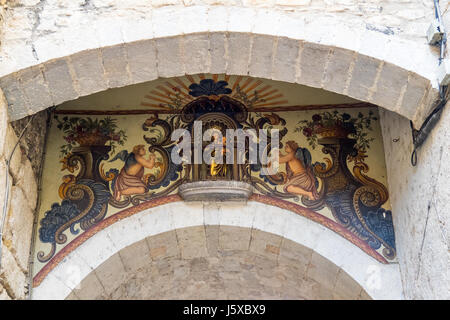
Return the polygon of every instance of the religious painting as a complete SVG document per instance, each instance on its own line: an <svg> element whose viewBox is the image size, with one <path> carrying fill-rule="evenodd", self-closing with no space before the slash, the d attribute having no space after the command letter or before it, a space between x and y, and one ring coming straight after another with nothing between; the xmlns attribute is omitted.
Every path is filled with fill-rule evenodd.
<svg viewBox="0 0 450 320"><path fill-rule="evenodd" d="M118 95L114 92L102 93L57 108L52 118L48 148L44 166L44 178L36 247L35 275L60 254L68 244L101 221L128 208L176 195L180 185L194 181L243 181L253 186L254 194L250 199L281 207L299 213L303 208L311 212L310 218L329 227L337 225L334 231L355 237L367 245L367 252L382 263L395 262L395 241L387 187L382 141L377 107L318 91L299 90L298 86L254 78L223 75L198 75L171 79L160 79L130 90L140 90L141 94ZM181 128L195 137L195 126L200 120L203 132L211 128L222 135L202 144L201 149L210 143L221 145L211 154L226 157L230 152L234 156L240 152L223 147L227 141L227 130L264 130L270 134L264 138L257 133L254 139L270 153L278 155L278 171L271 172L267 163L249 161L249 148L244 148L244 162L178 162L172 160L174 147L183 139L172 139L173 132ZM124 97L140 96L139 108L125 105L113 105ZM319 93L326 103L305 104ZM278 128L278 141L269 133ZM336 99L339 103L329 103ZM83 101L90 104L82 106Z"/></svg>

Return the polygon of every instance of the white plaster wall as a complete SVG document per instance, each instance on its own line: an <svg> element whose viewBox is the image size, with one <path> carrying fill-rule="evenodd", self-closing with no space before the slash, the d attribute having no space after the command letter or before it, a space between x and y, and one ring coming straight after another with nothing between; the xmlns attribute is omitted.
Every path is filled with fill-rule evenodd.
<svg viewBox="0 0 450 320"><path fill-rule="evenodd" d="M0 50L0 85L4 90L10 105L11 119L17 119L62 102L103 90L152 80L158 77L166 77L203 72L249 75L283 81L295 82L336 92L379 105L420 123L436 96L436 81L437 51L426 43L426 29L433 16L432 1L382 1L320 0L222 1L153 1L93 0L89 1L57 0L20 0L7 11Z"/></svg>
<svg viewBox="0 0 450 320"><path fill-rule="evenodd" d="M450 210L450 133L449 129L450 119L450 108L447 103L440 121L431 133L423 146L418 150L418 164L414 168L410 163L410 159L413 149L410 125L408 120L391 112L384 110L380 110L380 116L384 143L390 198L392 208L396 239L397 255L400 267L405 296L408 299L450 299L450 254L449 247L450 241L449 232ZM392 141L399 138L398 142Z"/></svg>
<svg viewBox="0 0 450 320"><path fill-rule="evenodd" d="M176 202L143 211L120 221L97 233L72 252L51 271L38 287L34 288L32 294L32 299L65 299L81 281L86 276L103 262L122 249L149 236L172 230L193 226L210 225L220 225L244 227L257 229L278 235L296 242L313 250L326 258L349 274L373 299L402 299L402 291L398 264L381 264L340 236L326 228L301 216L295 214L289 211L255 202L248 202L247 205L234 203L196 203Z"/></svg>

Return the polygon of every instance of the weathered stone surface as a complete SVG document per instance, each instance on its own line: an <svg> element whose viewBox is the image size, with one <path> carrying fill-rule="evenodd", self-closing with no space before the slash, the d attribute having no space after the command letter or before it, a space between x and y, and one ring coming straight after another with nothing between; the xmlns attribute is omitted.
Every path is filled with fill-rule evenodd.
<svg viewBox="0 0 450 320"><path fill-rule="evenodd" d="M109 88L122 87L131 84L131 80L129 76L128 67L128 63L126 55L126 50L124 45L117 46L109 47L102 48L101 52L102 54L102 62Z"/></svg>
<svg viewBox="0 0 450 320"><path fill-rule="evenodd" d="M118 283L120 283L125 279L126 273L125 268L122 262L122 260L119 254L115 254L101 265L95 269L95 273L101 283L107 294L109 294L116 288Z"/></svg>
<svg viewBox="0 0 450 320"><path fill-rule="evenodd" d="M13 255L5 244L2 248L2 264L0 268L0 285L2 285L8 293L9 296L14 299L24 299L26 290L27 283L27 279L25 275L17 263Z"/></svg>
<svg viewBox="0 0 450 320"><path fill-rule="evenodd" d="M17 260L19 265L25 273L28 268L28 262L32 231L34 213L27 201L21 188L14 186L11 189L11 195L9 208L7 216L6 225L5 243Z"/></svg>
<svg viewBox="0 0 450 320"><path fill-rule="evenodd" d="M107 82L104 75L104 70L102 65L101 50L88 50L73 55L69 58L76 78L74 83L76 91L82 96L87 95L107 89Z"/></svg>
<svg viewBox="0 0 450 320"><path fill-rule="evenodd" d="M401 105L401 100L404 95L408 81L408 72L394 65L385 63L382 67L378 82L376 84L376 91L372 97L374 103L377 104L389 106L394 110L398 103Z"/></svg>
<svg viewBox="0 0 450 320"><path fill-rule="evenodd" d="M100 299L106 297L105 291L97 276L94 271L81 281L80 286L73 291L77 298L83 300ZM66 299L73 299L70 295Z"/></svg>
<svg viewBox="0 0 450 320"><path fill-rule="evenodd" d="M341 269L339 270L334 290L334 299L354 300L359 297L361 292L361 288L358 283L354 280L346 273Z"/></svg>
<svg viewBox="0 0 450 320"><path fill-rule="evenodd" d="M248 250L250 244L251 234L251 229L244 229L239 227L221 226L219 229L219 245L221 249L226 250Z"/></svg>
<svg viewBox="0 0 450 320"><path fill-rule="evenodd" d="M411 166L410 161L413 148L412 144L410 124L408 120L392 112L380 110L380 115L384 144L390 194L390 201L394 212L393 217L396 234L396 244L398 249L398 258L401 270L405 299L449 299L449 273L442 270L448 270L450 265L449 246L449 229L447 221L449 221L449 203L450 195L448 184L449 163L446 159L450 156L448 123L450 119L450 110L447 105L440 120L417 153L418 162L416 167ZM399 139L397 143L391 142L395 139ZM420 201L416 200L420 194ZM415 199L410 201L404 199Z"/></svg>
<svg viewBox="0 0 450 320"><path fill-rule="evenodd" d="M327 64L327 68L323 79L322 86L328 90L340 93L344 92L352 69L352 63L354 62L356 54L352 51L339 49L340 48L335 48L331 50L331 54L329 60Z"/></svg>
<svg viewBox="0 0 450 320"><path fill-rule="evenodd" d="M158 59L157 68L159 77L169 77L180 76L184 74L185 72L183 63L179 63L183 61L183 39L178 37L174 37L172 38L166 38L156 39L156 43L157 61Z"/></svg>
<svg viewBox="0 0 450 320"><path fill-rule="evenodd" d="M13 73L0 79L0 86L7 101L8 105L8 110L10 119L14 120L22 118L28 115L28 111L27 106L28 105L27 98L24 94L22 90L17 77L17 73Z"/></svg>
<svg viewBox="0 0 450 320"><path fill-rule="evenodd" d="M161 259L171 257L180 257L180 250L178 244L177 235L175 231L166 232L152 237L147 238L148 245L149 247L150 255L152 259Z"/></svg>
<svg viewBox="0 0 450 320"><path fill-rule="evenodd" d="M5 137L7 132L8 124L8 104L2 90L0 88L0 137ZM0 139L0 155L4 155L5 139Z"/></svg>
<svg viewBox="0 0 450 320"><path fill-rule="evenodd" d="M310 249L302 246L296 243L289 239L283 238L281 243L279 255L277 261L287 263L292 262L296 264L297 266L302 272L304 274L311 260L312 252L314 252Z"/></svg>
<svg viewBox="0 0 450 320"><path fill-rule="evenodd" d="M1 284L0 285L0 301L3 300L11 300L11 298Z"/></svg>
<svg viewBox="0 0 450 320"><path fill-rule="evenodd" d="M209 33L210 43L210 51L211 67L210 72L217 74L225 73L226 65L227 38L225 33Z"/></svg>
<svg viewBox="0 0 450 320"><path fill-rule="evenodd" d="M149 247L146 239L144 239L138 242L137 242L132 245L127 247L119 252L119 254L126 270L136 270L146 265L151 259Z"/></svg>
<svg viewBox="0 0 450 320"><path fill-rule="evenodd" d="M310 86L315 87L320 87L322 82L323 75L326 65L327 61L329 58L330 48L326 46L308 43L303 43L301 50L299 73L297 76L297 82Z"/></svg>
<svg viewBox="0 0 450 320"><path fill-rule="evenodd" d="M77 92L75 91L73 83L74 81L70 72L70 69L68 65L66 60L62 59L48 62L49 63L44 64L44 75L47 82L52 99L55 105L59 104L63 102L77 98L78 96Z"/></svg>
<svg viewBox="0 0 450 320"><path fill-rule="evenodd" d="M251 239L250 243L249 250L267 257L270 259L278 260L278 255L280 251L280 246L282 241L282 237L265 232L259 230L253 229L251 235Z"/></svg>
<svg viewBox="0 0 450 320"><path fill-rule="evenodd" d="M271 78L272 72L273 57L274 47L274 37L270 36L258 35L254 35L253 37L251 53L249 67L249 75L256 77Z"/></svg>
<svg viewBox="0 0 450 320"><path fill-rule="evenodd" d="M283 37L279 37L277 42L277 46L272 70L273 74L273 79L275 79L290 82L295 82L296 74L297 60L299 57L299 41L298 41Z"/></svg>
<svg viewBox="0 0 450 320"><path fill-rule="evenodd" d="M346 93L350 96L359 99L364 99L368 97L369 91L375 83L377 73L380 65L380 61L370 57L362 55L359 55L355 63L351 79L348 90Z"/></svg>
<svg viewBox="0 0 450 320"><path fill-rule="evenodd" d="M318 254L313 252L310 263L308 267L306 275L310 278L316 281L326 288L333 289L335 285L339 269L336 265L330 264L327 259Z"/></svg>
<svg viewBox="0 0 450 320"><path fill-rule="evenodd" d="M184 40L184 52L183 56L186 75L187 74L209 73L209 67L211 63L210 50L210 42L209 37L207 33L203 33L201 34L193 34L185 35Z"/></svg>
<svg viewBox="0 0 450 320"><path fill-rule="evenodd" d="M32 169L35 177L29 176L29 179L37 179L40 175L43 164L43 158L45 151L44 149L45 145L47 130L47 122L49 115L46 109L33 115L30 123L28 124L30 120L30 116L10 123L17 137L20 135L25 127L27 127L16 151L17 155L22 155L21 160L23 164L27 163L28 159L31 163ZM22 172L28 175L28 169ZM13 142L18 140L13 138ZM16 157L15 153L13 157ZM33 196L28 198L33 198Z"/></svg>
<svg viewBox="0 0 450 320"><path fill-rule="evenodd" d="M42 109L41 107L46 106L55 105L51 97L50 92L45 79L43 73L41 66L34 66L23 70L18 73L19 82L21 83L22 91L27 98L28 103L27 107L30 115Z"/></svg>
<svg viewBox="0 0 450 320"><path fill-rule="evenodd" d="M24 195L27 201L28 206L33 210L35 209L37 204L38 190L36 179L30 162L26 160L22 165L15 180L15 185L22 189Z"/></svg>
<svg viewBox="0 0 450 320"><path fill-rule="evenodd" d="M242 250L231 250L209 253L205 256L199 257L186 257L174 256L156 260L147 259L145 264L136 269L127 269L120 279L110 280L117 288L106 295L94 272L83 280L79 288L72 292L66 299L226 299L341 299L345 298L358 299L371 299L367 295L361 296L362 289L350 279L341 270L338 276L338 282L334 288L330 288L311 278L304 276L302 269L298 267L299 261L293 257L302 257L305 249L292 243L284 246L289 246L292 259L288 259L278 262L264 254L260 254L246 248ZM198 243L196 234L201 230L197 227L181 229L182 237L190 234L191 246L196 247ZM314 265L318 270L317 275L327 277L326 273L335 268L328 266L326 260L319 262ZM254 237L272 242L282 241L280 237L254 230L258 235ZM135 254L136 250L132 245L121 251L121 255L140 260ZM222 230L231 229L234 234L242 233L247 234L250 229L221 226ZM215 232L210 232L220 226L207 226L206 237L216 238ZM106 264L110 270L114 263L102 264L102 272L105 272ZM107 260L119 264L116 255ZM149 242L161 235L156 235L148 238Z"/></svg>
<svg viewBox="0 0 450 320"><path fill-rule="evenodd" d="M127 55L128 59L128 64L132 79L133 83L138 83L153 80L157 78L157 68L156 51L155 44L153 40L149 40L143 41L134 42L126 44Z"/></svg>
<svg viewBox="0 0 450 320"><path fill-rule="evenodd" d="M250 53L251 39L249 34L232 33L228 35L227 40L227 59L226 74L247 74L248 70L249 57Z"/></svg>
<svg viewBox="0 0 450 320"><path fill-rule="evenodd" d="M198 257L203 257L207 255L206 237L204 225L197 227L193 227L189 228L177 229L176 232L177 237L182 259L190 259Z"/></svg>

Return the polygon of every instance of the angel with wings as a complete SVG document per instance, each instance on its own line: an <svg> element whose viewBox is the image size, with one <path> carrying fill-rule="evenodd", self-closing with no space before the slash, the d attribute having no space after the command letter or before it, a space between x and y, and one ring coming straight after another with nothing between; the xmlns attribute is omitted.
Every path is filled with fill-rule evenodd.
<svg viewBox="0 0 450 320"><path fill-rule="evenodd" d="M148 190L143 180L144 174L144 168L152 169L155 165L155 154L150 153L148 159L143 158L146 152L144 145L136 145L130 154L127 150L123 150L116 155L110 162L120 159L126 163L115 180L114 187L114 198L116 201L120 201L122 195L143 194Z"/></svg>
<svg viewBox="0 0 450 320"><path fill-rule="evenodd" d="M287 155L279 154L279 164L286 163L287 180L284 187L284 192L305 196L312 200L317 200L319 196L316 187L316 179L313 173L311 164L312 160L310 152L305 148L301 148L296 142L291 140L286 142L285 151Z"/></svg>

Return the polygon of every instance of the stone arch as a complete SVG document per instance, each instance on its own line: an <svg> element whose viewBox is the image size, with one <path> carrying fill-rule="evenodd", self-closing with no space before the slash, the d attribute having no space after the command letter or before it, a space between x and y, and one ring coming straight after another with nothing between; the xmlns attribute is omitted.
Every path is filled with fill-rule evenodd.
<svg viewBox="0 0 450 320"><path fill-rule="evenodd" d="M106 299L239 299L369 299L368 295L361 286L344 271L322 256L297 243L273 234L255 229L230 226L209 225L183 228L151 236L124 248L109 258L82 280L66 299L87 299L91 300ZM178 240L187 236L191 239L180 247Z"/></svg>
<svg viewBox="0 0 450 320"><path fill-rule="evenodd" d="M31 52L20 60L11 55L5 54L4 67L0 73L0 85L8 99L10 119L15 120L37 112L50 106L107 89L150 81L160 77L170 77L203 73L226 73L232 75L245 75L295 83L323 89L352 97L395 112L419 124L429 110L437 96L435 72L437 58L425 43L397 38L377 31L370 30L363 24L347 27L340 18L332 17L307 24L287 10L260 8L217 6L164 7L152 10L149 17L134 20L128 15L124 19L118 14L112 17L98 16L95 22L95 32L86 29L78 23L70 24L63 30L56 30L33 40L34 48L29 48L29 43L6 41L3 50ZM34 58L31 49L36 53Z"/></svg>
<svg viewBox="0 0 450 320"><path fill-rule="evenodd" d="M54 265L47 273L34 275L35 286L32 292L33 299L62 299L67 297L70 293L86 276L119 251L150 236L158 235L165 232L199 226L205 236L205 228L209 226L235 226L273 234L278 239L286 239L308 248L341 269L362 287L369 296L375 299L402 299L402 289L398 264L384 264L380 263L332 231L295 213L276 207L271 207L269 211L266 204L251 201L246 204L228 203L172 202L138 212L132 212L126 217L113 216L93 228L95 232L83 234L80 241L73 242L65 248L66 254L48 263ZM179 249L189 248L189 242L202 234L185 234L181 234L177 238ZM272 251L277 252L276 243Z"/></svg>

